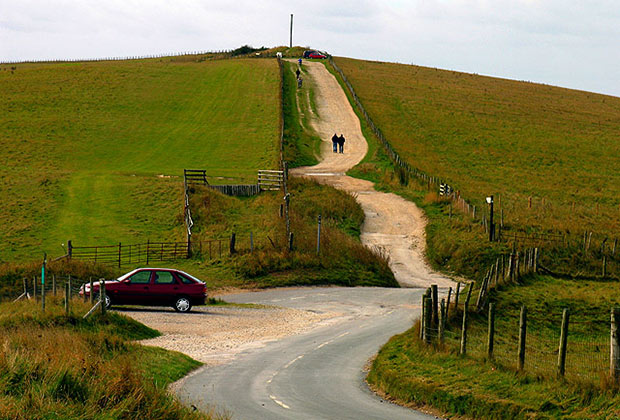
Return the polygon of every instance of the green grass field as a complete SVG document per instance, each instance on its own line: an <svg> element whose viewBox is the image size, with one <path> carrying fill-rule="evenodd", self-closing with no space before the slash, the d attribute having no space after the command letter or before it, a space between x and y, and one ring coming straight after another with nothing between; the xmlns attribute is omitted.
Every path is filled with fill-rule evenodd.
<svg viewBox="0 0 620 420"><path fill-rule="evenodd" d="M108 244L120 242L140 242L148 239L183 239L182 216L182 168L205 168L213 183L237 183L254 181L258 168L275 168L278 144L278 71L276 60L241 59L198 62L178 59L166 59L89 63L17 65L16 71L0 71L0 93L5 99L0 106L0 155L5 163L0 169L0 175L5 180L0 187L0 234L4 239L0 260L37 258L44 250L53 255L63 255L61 244L72 238L74 245Z"/></svg>
<svg viewBox="0 0 620 420"><path fill-rule="evenodd" d="M336 62L344 71L370 115L394 147L411 165L451 183L470 201L482 208L484 197L494 193L498 211L503 208L505 213L505 223L514 227L542 230L560 230L583 234L584 229L617 236L620 226L620 144L617 133L620 129L620 98L530 83L493 78L423 67L337 58ZM528 197L533 199L532 209L528 209Z"/></svg>

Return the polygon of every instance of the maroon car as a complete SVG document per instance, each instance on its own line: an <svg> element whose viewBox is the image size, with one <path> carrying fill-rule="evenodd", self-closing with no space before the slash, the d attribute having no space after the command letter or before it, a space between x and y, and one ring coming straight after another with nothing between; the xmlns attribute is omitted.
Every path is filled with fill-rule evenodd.
<svg viewBox="0 0 620 420"><path fill-rule="evenodd" d="M308 58L315 59L323 59L327 58L327 56L319 52L313 52L308 55Z"/></svg>
<svg viewBox="0 0 620 420"><path fill-rule="evenodd" d="M206 287L205 283L180 270L161 268L138 268L114 280L105 280L106 298L106 308L115 305L127 305L172 306L177 312L188 312L195 305L204 305L206 297ZM85 284L80 291L80 295L90 296L90 285ZM95 283L93 287L95 295L99 295L99 284Z"/></svg>

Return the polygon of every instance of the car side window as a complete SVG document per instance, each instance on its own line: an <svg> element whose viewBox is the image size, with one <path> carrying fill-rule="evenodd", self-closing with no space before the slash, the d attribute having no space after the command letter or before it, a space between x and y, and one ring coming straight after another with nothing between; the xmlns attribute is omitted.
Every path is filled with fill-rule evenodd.
<svg viewBox="0 0 620 420"><path fill-rule="evenodd" d="M129 280L131 284L146 284L150 282L150 278L151 272L149 271L141 271L131 276Z"/></svg>
<svg viewBox="0 0 620 420"><path fill-rule="evenodd" d="M180 273L177 273L177 275L181 280L184 284L193 284L196 282L192 280Z"/></svg>
<svg viewBox="0 0 620 420"><path fill-rule="evenodd" d="M155 272L155 284L171 284L176 283L176 282L171 272L163 271L159 271Z"/></svg>

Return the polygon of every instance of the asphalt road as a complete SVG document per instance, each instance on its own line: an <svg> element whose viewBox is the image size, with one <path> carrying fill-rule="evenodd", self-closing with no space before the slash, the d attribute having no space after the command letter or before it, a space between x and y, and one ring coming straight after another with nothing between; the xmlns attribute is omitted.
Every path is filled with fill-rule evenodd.
<svg viewBox="0 0 620 420"><path fill-rule="evenodd" d="M432 419L436 417L404 408L383 400L370 391L364 381L365 373L364 368L368 361L390 337L408 329L419 314L423 289L345 288L308 288L302 289L280 289L226 296L224 300L240 303L256 303L316 311L337 312L338 316L309 332L268 343L264 347L250 349L238 355L231 363L203 369L185 379L175 390L182 402L205 410L214 409L218 412L227 413L237 420L272 419Z"/></svg>

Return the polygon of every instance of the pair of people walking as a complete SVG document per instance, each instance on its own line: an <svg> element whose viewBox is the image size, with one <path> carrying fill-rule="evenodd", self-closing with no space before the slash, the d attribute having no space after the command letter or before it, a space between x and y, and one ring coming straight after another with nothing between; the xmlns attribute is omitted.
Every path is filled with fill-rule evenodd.
<svg viewBox="0 0 620 420"><path fill-rule="evenodd" d="M343 151L345 140L345 139L342 133L339 137L336 133L335 133L332 138L333 148L333 152L335 153L340 152L338 153L343 153Z"/></svg>

